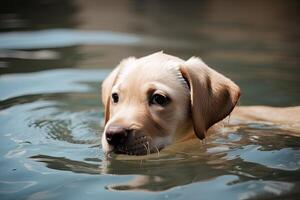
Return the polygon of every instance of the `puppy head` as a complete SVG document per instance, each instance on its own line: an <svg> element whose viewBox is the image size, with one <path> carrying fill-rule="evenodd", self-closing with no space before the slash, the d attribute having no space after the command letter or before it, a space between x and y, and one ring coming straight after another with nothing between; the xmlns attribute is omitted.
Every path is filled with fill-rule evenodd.
<svg viewBox="0 0 300 200"><path fill-rule="evenodd" d="M187 61L182 60L178 58L159 52L139 59L129 58L121 62L118 66L103 83L102 88L102 99L105 109L105 126L102 138L102 146L105 153L112 152L134 155L142 155L157 152L167 145L172 143L176 138L184 136L184 133L193 128L196 135L201 139L203 139L208 128L217 122L229 115L237 102L239 97L239 88L230 80L208 67L199 58L192 58Z"/></svg>

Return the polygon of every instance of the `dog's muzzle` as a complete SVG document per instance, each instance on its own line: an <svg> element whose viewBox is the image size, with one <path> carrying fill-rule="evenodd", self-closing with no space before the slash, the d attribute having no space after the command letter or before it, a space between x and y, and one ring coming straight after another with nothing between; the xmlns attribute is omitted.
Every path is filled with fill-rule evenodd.
<svg viewBox="0 0 300 200"><path fill-rule="evenodd" d="M142 155L149 154L153 152L153 148L150 147L151 143L150 138L145 135L141 134L140 131L132 129L125 128L121 126L109 126L105 133L107 143L113 147L113 151L116 153L132 155Z"/></svg>

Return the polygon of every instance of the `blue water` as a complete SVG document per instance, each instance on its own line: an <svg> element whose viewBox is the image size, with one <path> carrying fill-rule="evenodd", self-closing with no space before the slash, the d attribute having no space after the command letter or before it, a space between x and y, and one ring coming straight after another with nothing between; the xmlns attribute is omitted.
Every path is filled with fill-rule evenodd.
<svg viewBox="0 0 300 200"><path fill-rule="evenodd" d="M298 3L294 1L255 2L249 1L230 3L224 3L216 1L162 2L125 2L118 4L111 2L60 1L20 2L13 4L9 1L3 1L3 8L0 12L0 192L0 199L196 199L296 199L300 194L300 138L291 132L272 124L252 123L229 125L219 134L213 135L206 139L205 144L197 140L189 141L188 145L173 145L157 154L146 157L114 155L110 158L105 157L101 148L101 137L103 129L103 109L100 99L100 84L112 69L122 59L129 56L142 56L161 50L186 59L193 55L199 56L211 66L235 81L242 88L242 97L240 105L250 105L291 106L300 104L300 63L299 28Z"/></svg>

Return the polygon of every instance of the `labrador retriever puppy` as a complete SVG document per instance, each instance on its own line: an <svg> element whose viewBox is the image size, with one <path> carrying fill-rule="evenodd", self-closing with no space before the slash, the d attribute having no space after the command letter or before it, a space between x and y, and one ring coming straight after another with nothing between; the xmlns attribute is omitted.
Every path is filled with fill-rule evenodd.
<svg viewBox="0 0 300 200"><path fill-rule="evenodd" d="M158 152L165 147L175 142L184 141L195 136L202 140L207 136L208 129L212 130L212 126L222 120L230 114L238 102L240 95L240 88L231 80L209 67L200 59L196 57L192 57L186 61L174 56L168 55L162 52L158 52L138 59L133 57L128 58L122 61L111 73L104 81L102 85L102 99L105 110L105 125L104 132L102 136L102 146L103 150L106 154L112 152L131 155L143 155Z"/></svg>
<svg viewBox="0 0 300 200"><path fill-rule="evenodd" d="M104 152L108 153L113 151L117 153L122 153L132 155L142 155L156 152L168 145L176 141L181 140L189 136L192 132L200 139L204 139L207 131L211 126L223 119L230 114L237 103L240 96L240 89L236 84L224 76L209 67L199 58L193 57L186 61L173 56L160 52L138 59L132 57L122 61L113 71L103 83L102 88L102 99L105 109L105 126L104 133L102 137L102 145Z"/></svg>

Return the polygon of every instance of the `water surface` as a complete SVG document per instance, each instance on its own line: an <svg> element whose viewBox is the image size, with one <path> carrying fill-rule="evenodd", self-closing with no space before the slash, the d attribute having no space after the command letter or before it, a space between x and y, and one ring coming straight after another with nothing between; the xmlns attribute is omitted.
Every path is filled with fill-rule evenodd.
<svg viewBox="0 0 300 200"><path fill-rule="evenodd" d="M221 129L219 134L213 135L204 142L193 140L189 144L173 145L157 154L146 157L118 156L105 157L101 149L101 137L103 129L103 108L100 101L100 84L116 64L123 58L134 55L138 57L161 50L186 59L193 55L199 56L211 66L228 76L240 85L243 94L240 105L249 105L291 106L300 104L300 59L298 2L293 0L288 3L283 1L263 2L224 3L217 1L162 2L138 1L123 1L123 3L94 1L42 1L38 2L24 1L4 1L0 16L0 183L0 199L7 199L221 199L294 199L300 195L300 138L295 136L290 132L270 123L248 123L231 125Z"/></svg>

